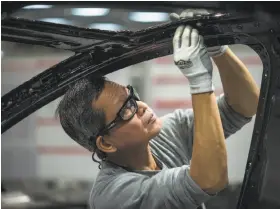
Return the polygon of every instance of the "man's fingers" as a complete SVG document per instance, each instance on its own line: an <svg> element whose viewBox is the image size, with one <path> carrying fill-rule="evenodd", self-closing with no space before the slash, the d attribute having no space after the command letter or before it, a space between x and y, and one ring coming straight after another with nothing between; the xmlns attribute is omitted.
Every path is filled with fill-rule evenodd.
<svg viewBox="0 0 280 209"><path fill-rule="evenodd" d="M182 38L182 46L185 46L189 47L191 43L191 40L190 42L192 28L190 26L186 26L183 33Z"/></svg>
<svg viewBox="0 0 280 209"><path fill-rule="evenodd" d="M203 36L199 35L199 42L202 44L200 45L204 45L204 40Z"/></svg>
<svg viewBox="0 0 280 209"><path fill-rule="evenodd" d="M181 48L181 46L189 47L192 46L197 46L201 40L203 43L203 39L201 35L200 37L198 30L193 28L190 26L183 26L183 25L178 27L175 33L173 40L174 51L177 49Z"/></svg>
<svg viewBox="0 0 280 209"><path fill-rule="evenodd" d="M194 12L192 10L188 9L186 10L185 10L180 14L180 18L192 18L194 16Z"/></svg>
<svg viewBox="0 0 280 209"><path fill-rule="evenodd" d="M174 51L180 48L181 46L181 38L184 31L185 26L181 25L183 26L179 26L176 30L173 40L173 43Z"/></svg>
<svg viewBox="0 0 280 209"><path fill-rule="evenodd" d="M179 15L175 13L171 13L169 16L171 21L177 21L181 18L180 17Z"/></svg>
<svg viewBox="0 0 280 209"><path fill-rule="evenodd" d="M191 41L190 45L192 46L196 46L198 44L199 40L199 34L197 30L198 29L192 29L191 34Z"/></svg>
<svg viewBox="0 0 280 209"><path fill-rule="evenodd" d="M177 21L181 19L182 18L191 18L195 16L196 15L206 15L211 13L205 9L187 9L185 10L179 15L175 13L171 13L169 16L171 21Z"/></svg>
<svg viewBox="0 0 280 209"><path fill-rule="evenodd" d="M195 16L196 15L206 15L210 13L205 9L187 9L185 10L180 14L180 18L191 18Z"/></svg>
<svg viewBox="0 0 280 209"><path fill-rule="evenodd" d="M199 36L199 41L198 41L200 46L207 48L206 47L204 43L204 37L200 35Z"/></svg>

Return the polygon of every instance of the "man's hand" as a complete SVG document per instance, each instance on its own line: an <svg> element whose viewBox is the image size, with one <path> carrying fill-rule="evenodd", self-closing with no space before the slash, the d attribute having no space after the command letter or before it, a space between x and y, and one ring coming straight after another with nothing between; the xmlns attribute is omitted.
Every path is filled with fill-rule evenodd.
<svg viewBox="0 0 280 209"><path fill-rule="evenodd" d="M196 15L206 15L210 14L207 10L203 9L186 9L179 15L175 13L171 13L170 16L171 21L175 21L186 18L192 18ZM207 49L208 53L211 57L216 57L221 56L225 52L228 47L229 46L216 46L212 47L208 47Z"/></svg>
<svg viewBox="0 0 280 209"><path fill-rule="evenodd" d="M215 91L212 83L212 74L213 68L212 63L205 47L203 43L203 38L199 35L197 30L189 26L179 26L176 31L173 39L174 57L174 61L177 66L181 71L188 79L190 84L190 90L191 94L196 94Z"/></svg>

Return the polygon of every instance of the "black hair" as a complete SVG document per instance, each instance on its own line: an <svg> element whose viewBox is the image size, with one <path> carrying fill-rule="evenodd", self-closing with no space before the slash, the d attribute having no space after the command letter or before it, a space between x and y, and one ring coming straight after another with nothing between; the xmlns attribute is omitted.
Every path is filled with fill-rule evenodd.
<svg viewBox="0 0 280 209"><path fill-rule="evenodd" d="M101 162L107 158L106 154L97 148L96 143L96 139L98 132L106 125L105 114L102 109L98 109L94 107L93 102L98 99L105 86L106 77L100 76L96 76L82 79L78 81L71 87L67 91L57 107L56 114L60 121L62 127L69 137L70 137L83 147L87 149L91 152L93 152L92 157L93 161L99 163L99 168L101 168ZM94 157L96 152L97 156L102 161L97 161Z"/></svg>

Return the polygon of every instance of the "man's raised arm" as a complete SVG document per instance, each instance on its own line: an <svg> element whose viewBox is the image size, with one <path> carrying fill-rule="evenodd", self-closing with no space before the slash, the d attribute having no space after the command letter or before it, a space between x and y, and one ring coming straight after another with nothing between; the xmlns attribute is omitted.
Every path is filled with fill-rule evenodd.
<svg viewBox="0 0 280 209"><path fill-rule="evenodd" d="M189 81L192 98L194 113L194 131L193 150L190 169L190 175L192 178L202 189L211 194L218 192L224 188L228 182L227 163L227 156L225 143L223 129L215 96L213 92L214 88L212 84L212 74L213 68L212 63L203 42L203 38L199 35L197 30L192 28L189 26L180 26L176 31L173 41L174 53L174 62Z"/></svg>
<svg viewBox="0 0 280 209"><path fill-rule="evenodd" d="M258 102L259 98L259 93L260 91L254 79L251 74L247 68L237 56L226 46L226 50L219 56L212 57L218 68L223 86L224 92L226 96L228 104L237 112L246 117L251 117L255 115L257 111Z"/></svg>
<svg viewBox="0 0 280 209"><path fill-rule="evenodd" d="M224 92L228 103L233 110L246 117L249 118L255 115L257 110L258 103L259 97L259 89L254 79L247 68L237 56L232 52L228 46L216 46L212 47L207 48L208 53L213 59L218 68L223 86ZM196 15L205 15L210 14L207 10L203 9L186 9L179 15L175 13L170 14L171 21L176 21L182 18L192 18Z"/></svg>

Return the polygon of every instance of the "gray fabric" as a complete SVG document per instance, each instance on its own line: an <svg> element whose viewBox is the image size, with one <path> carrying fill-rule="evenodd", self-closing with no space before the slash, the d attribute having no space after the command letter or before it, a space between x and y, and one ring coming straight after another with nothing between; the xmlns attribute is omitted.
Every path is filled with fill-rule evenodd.
<svg viewBox="0 0 280 209"><path fill-rule="evenodd" d="M91 209L176 209L194 209L211 198L211 196L204 192L192 179L189 174L189 166L192 154L193 134L193 109L182 110L180 109L163 117L163 126L159 135L150 141L151 150L159 165L162 169L159 171L128 171L116 165L107 162L103 162L101 170L91 191L89 202ZM224 96L222 95L217 99L225 135L227 137L234 133L251 120L251 118L246 118L235 112L227 103Z"/></svg>

